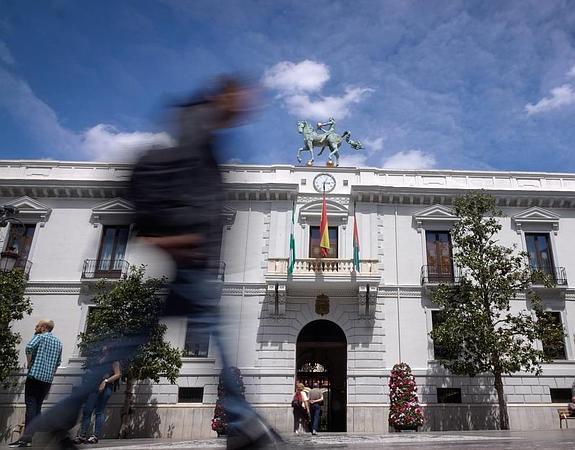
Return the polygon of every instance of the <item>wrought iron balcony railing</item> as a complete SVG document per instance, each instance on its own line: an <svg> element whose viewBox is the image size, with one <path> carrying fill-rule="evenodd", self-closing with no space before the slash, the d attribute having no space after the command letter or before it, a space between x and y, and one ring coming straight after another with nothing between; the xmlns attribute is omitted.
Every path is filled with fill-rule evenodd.
<svg viewBox="0 0 575 450"><path fill-rule="evenodd" d="M459 282L460 277L460 273L458 269L452 265L448 266L434 266L424 265L421 269L421 285L448 284L455 284Z"/></svg>
<svg viewBox="0 0 575 450"><path fill-rule="evenodd" d="M565 267L536 267L532 266L532 270L536 272L540 273L549 277L554 284L558 286L567 286L568 282ZM534 285L544 285L543 280L535 280Z"/></svg>
<svg viewBox="0 0 575 450"><path fill-rule="evenodd" d="M86 259L83 264L82 277L84 279L99 279L103 278L118 279L128 274L129 264L127 261L119 259L118 260L100 259Z"/></svg>

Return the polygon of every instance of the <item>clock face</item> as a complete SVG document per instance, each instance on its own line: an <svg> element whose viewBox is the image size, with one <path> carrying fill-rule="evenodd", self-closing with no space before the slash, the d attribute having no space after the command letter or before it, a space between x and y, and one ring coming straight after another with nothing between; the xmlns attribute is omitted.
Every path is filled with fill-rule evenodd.
<svg viewBox="0 0 575 450"><path fill-rule="evenodd" d="M313 185L316 191L321 192L331 192L335 188L336 184L334 177L328 174L318 174L314 179Z"/></svg>

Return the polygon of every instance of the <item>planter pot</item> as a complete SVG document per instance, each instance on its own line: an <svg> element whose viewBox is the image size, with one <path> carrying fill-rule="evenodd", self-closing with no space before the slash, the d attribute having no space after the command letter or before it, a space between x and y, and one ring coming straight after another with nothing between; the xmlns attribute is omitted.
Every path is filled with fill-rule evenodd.
<svg viewBox="0 0 575 450"><path fill-rule="evenodd" d="M395 432L417 432L418 430L418 426L394 426Z"/></svg>

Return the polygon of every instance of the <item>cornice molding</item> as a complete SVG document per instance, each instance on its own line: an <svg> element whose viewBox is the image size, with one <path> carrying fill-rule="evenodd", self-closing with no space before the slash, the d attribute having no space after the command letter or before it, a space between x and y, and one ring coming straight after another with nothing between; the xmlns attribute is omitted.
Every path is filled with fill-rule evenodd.
<svg viewBox="0 0 575 450"><path fill-rule="evenodd" d="M32 281L27 284L25 291L25 295L78 295L81 293L82 283L79 281L64 281L50 282L45 281L39 282Z"/></svg>

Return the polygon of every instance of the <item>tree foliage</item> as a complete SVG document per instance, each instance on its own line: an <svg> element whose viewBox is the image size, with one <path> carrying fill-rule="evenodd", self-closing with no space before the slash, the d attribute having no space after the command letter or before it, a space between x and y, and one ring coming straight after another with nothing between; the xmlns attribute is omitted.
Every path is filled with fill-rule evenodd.
<svg viewBox="0 0 575 450"><path fill-rule="evenodd" d="M167 327L159 321L164 302L160 290L165 286L166 278L145 278L145 266L136 267L132 266L127 276L113 283L103 280L96 287L96 294L94 298L94 308L89 315L86 331L79 334L79 346L83 355L87 357L87 367L93 358L99 358L99 343L116 342L126 338L146 336L145 342L128 361L122 362L122 376L126 383L125 398L120 437L126 437L128 430L128 421L134 402L134 386L139 381L151 380L157 383L161 377L167 378L171 383L175 383L182 364L181 351L171 346L164 338Z"/></svg>
<svg viewBox="0 0 575 450"><path fill-rule="evenodd" d="M17 379L14 377L14 373L20 369L19 364L19 353L17 347L21 340L20 334L12 331L11 324L15 321L21 320L32 311L30 300L24 295L26 280L21 269L15 269L11 271L0 271L0 384L6 388L14 385Z"/></svg>
<svg viewBox="0 0 575 450"><path fill-rule="evenodd" d="M532 288L532 283L551 285L551 280L542 273L535 272L529 267L526 253L499 244L497 236L502 227L499 218L503 215L496 205L495 198L483 193L471 193L455 200L455 213L459 219L451 231L454 264L461 270L461 278L453 285L441 284L434 293L433 301L442 308L441 321L430 333L435 343L443 347L448 357L440 361L442 365L456 374L473 376L482 373L492 374L499 401L501 429L508 429L509 424L506 404L503 391L502 375L509 375L519 371L524 371L541 374L541 364L550 361L550 356L536 346L537 341L543 341L548 345L558 345L564 340L564 331L560 325L554 322L552 315L544 311L541 301ZM528 310L512 310L510 302L520 294L526 294Z"/></svg>

